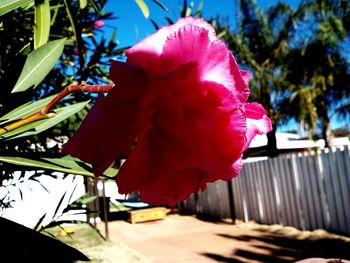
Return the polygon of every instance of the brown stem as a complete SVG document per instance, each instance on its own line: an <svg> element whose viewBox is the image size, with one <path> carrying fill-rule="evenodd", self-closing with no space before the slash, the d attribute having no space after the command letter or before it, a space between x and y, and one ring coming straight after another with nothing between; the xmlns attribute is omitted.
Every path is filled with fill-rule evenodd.
<svg viewBox="0 0 350 263"><path fill-rule="evenodd" d="M82 92L96 93L103 92L109 92L114 86L113 82L107 85L90 85L83 82L81 84L75 83L71 84L58 94L46 105L42 109L35 113L23 119L19 120L0 128L0 136L8 132L23 126L30 123L43 119L48 118L55 116L55 113L49 113L53 106L59 102L63 98L72 93L77 91Z"/></svg>

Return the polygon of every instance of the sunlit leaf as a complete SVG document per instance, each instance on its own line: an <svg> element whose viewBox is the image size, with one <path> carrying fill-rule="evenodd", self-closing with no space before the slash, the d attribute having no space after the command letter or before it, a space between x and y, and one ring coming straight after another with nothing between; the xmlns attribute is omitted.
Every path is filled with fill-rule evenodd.
<svg viewBox="0 0 350 263"><path fill-rule="evenodd" d="M111 167L109 168L102 174L108 177L113 178L115 177L118 171L118 169Z"/></svg>
<svg viewBox="0 0 350 263"><path fill-rule="evenodd" d="M72 30L74 34L76 42L76 46L78 51L80 68L84 68L85 59L81 51L82 50L83 50L85 45L83 40L82 37L82 33L81 29L79 25L79 22L76 15L71 1L65 0L63 0L63 1L65 5L67 14L70 21ZM92 4L95 1L91 1Z"/></svg>
<svg viewBox="0 0 350 263"><path fill-rule="evenodd" d="M79 0L79 3L80 9L84 9L87 5L87 0Z"/></svg>
<svg viewBox="0 0 350 263"><path fill-rule="evenodd" d="M7 139L13 139L17 138L31 135L36 134L35 129L38 126L46 121L45 119L37 121L36 121L20 127L14 130L8 132L0 136L0 140Z"/></svg>
<svg viewBox="0 0 350 263"><path fill-rule="evenodd" d="M34 20L35 25L34 26L34 48L36 49L48 42L50 31L50 7L49 0L43 0L45 1L39 3L35 5Z"/></svg>
<svg viewBox="0 0 350 263"><path fill-rule="evenodd" d="M95 199L96 201L97 196L92 196L85 194L87 195L84 195L75 200L72 204L69 205L72 206L80 206L88 204L94 201Z"/></svg>
<svg viewBox="0 0 350 263"><path fill-rule="evenodd" d="M75 114L88 105L89 101L85 101L61 108L55 111L58 114L54 117L49 119L41 125L35 128L37 132L41 132L52 127L62 121Z"/></svg>
<svg viewBox="0 0 350 263"><path fill-rule="evenodd" d="M51 170L59 172L74 174L85 176L94 176L92 172L88 171L78 164L80 161L74 158L67 156L60 158L42 158L38 160L35 160L23 157L11 156L0 156L0 162L4 162L15 165L30 167L37 169ZM118 170L114 168L108 168L104 173L104 175L110 177L114 177ZM91 165L85 164L89 167Z"/></svg>
<svg viewBox="0 0 350 263"><path fill-rule="evenodd" d="M88 176L92 176L94 175L90 172L85 171L82 169L77 170L53 164L48 162L44 160L35 160L27 158L11 156L0 156L0 162L4 162L9 163L15 165L30 167L32 167L38 169L52 170L55 171L67 173L76 174Z"/></svg>
<svg viewBox="0 0 350 263"><path fill-rule="evenodd" d="M18 138L37 134L46 130L54 126L65 119L66 119L75 114L85 107L89 101L85 101L87 102L83 102L64 107L55 110L56 116L46 119L41 120L28 124L6 133L1 136L0 138L5 139L14 139Z"/></svg>
<svg viewBox="0 0 350 263"><path fill-rule="evenodd" d="M25 56L29 55L30 51L30 43L28 43L24 46L23 47L19 52L19 54L25 55Z"/></svg>
<svg viewBox="0 0 350 263"><path fill-rule="evenodd" d="M227 33L228 32L224 30L222 31L221 32L217 34L217 37L218 39L224 37Z"/></svg>
<svg viewBox="0 0 350 263"><path fill-rule="evenodd" d="M58 165L64 167L69 168L78 172L79 171L83 171L87 172L92 175L92 168L90 164L87 164L83 162L76 158L75 158L68 155L61 158L43 158L43 160L45 160L56 165ZM118 169L111 167L110 167L102 174L108 177L114 178L118 171Z"/></svg>
<svg viewBox="0 0 350 263"><path fill-rule="evenodd" d="M144 1L142 0L135 0L135 1L139 7L143 14L145 18L148 18L150 13L148 7Z"/></svg>
<svg viewBox="0 0 350 263"><path fill-rule="evenodd" d="M24 91L33 86L36 87L45 77L55 65L62 53L65 43L65 39L59 39L47 43L35 50L29 54L26 61L20 76L12 92L17 92Z"/></svg>
<svg viewBox="0 0 350 263"><path fill-rule="evenodd" d="M35 2L32 0L1 0L0 3L0 16L1 16L17 8L24 6L33 2Z"/></svg>
<svg viewBox="0 0 350 263"><path fill-rule="evenodd" d="M58 15L59 11L61 7L63 7L65 6L61 4L59 5L55 5L50 7L50 8L53 13L51 17L51 20L50 25L53 26L55 24L57 15ZM66 43L67 45L67 42Z"/></svg>
<svg viewBox="0 0 350 263"><path fill-rule="evenodd" d="M72 157L68 155L69 156L67 156L60 158L43 158L43 160L45 160L56 165L80 171L86 171L92 174L92 171L91 166L86 164L82 162L78 159Z"/></svg>
<svg viewBox="0 0 350 263"><path fill-rule="evenodd" d="M53 95L35 102L29 102L22 105L16 108L10 112L0 118L0 125L16 120L22 119L31 115L38 111L44 106L50 102L56 95Z"/></svg>
<svg viewBox="0 0 350 263"><path fill-rule="evenodd" d="M197 11L195 13L195 17L199 17L197 18L201 17L203 6L203 1L201 1L198 6Z"/></svg>

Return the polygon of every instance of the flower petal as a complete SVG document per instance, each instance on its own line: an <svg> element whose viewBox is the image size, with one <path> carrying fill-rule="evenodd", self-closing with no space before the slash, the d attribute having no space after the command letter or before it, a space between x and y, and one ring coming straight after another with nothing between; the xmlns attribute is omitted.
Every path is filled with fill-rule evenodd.
<svg viewBox="0 0 350 263"><path fill-rule="evenodd" d="M88 115L78 130L74 135L67 143L63 145L63 152L67 153L93 165L94 173L98 175L103 173L106 168L113 162L115 148L107 147L110 143L110 138L114 137L113 130L114 122L110 122L109 116L105 114L104 105L106 98L101 94L93 107L89 112ZM112 154L113 158L109 158Z"/></svg>
<svg viewBox="0 0 350 263"><path fill-rule="evenodd" d="M112 61L111 76L116 85L109 93L106 97L101 95L76 133L63 147L63 151L93 165L94 173L98 175L104 172L120 154L124 154L129 152L135 140L138 133L141 129L141 118L142 108L147 90L145 87L147 83L147 77L140 69L120 62Z"/></svg>
<svg viewBox="0 0 350 263"><path fill-rule="evenodd" d="M166 41L162 55L162 61L161 72L168 72L175 69L180 66L187 63L194 62L199 65L199 78L203 81L210 81L218 83L230 90L235 97L237 102L246 102L249 95L248 81L249 75L244 71L241 72L235 60L230 52L221 40L211 41L206 29L191 25L186 25L171 34Z"/></svg>
<svg viewBox="0 0 350 263"><path fill-rule="evenodd" d="M180 178L176 175L181 171L195 162L196 157L193 150L186 145L182 145L181 142L170 136L162 130L155 127L149 131L142 137L134 150L130 155L117 174L116 179L120 193L128 193L134 191L139 191L141 195L142 200L151 204L168 203L173 203L176 201L175 196L181 193L183 189L179 189L180 193L175 193L176 185L181 184L183 180L186 182L187 178ZM194 185L191 189L199 189L199 182Z"/></svg>
<svg viewBox="0 0 350 263"><path fill-rule="evenodd" d="M195 19L191 17L188 17L179 19L177 23L172 25L162 27L156 33L151 35L140 42L126 51L127 57L128 57L127 62L128 63L135 65L145 70L152 75L159 75L160 71L164 72L162 68L160 57L163 51L164 46L167 39L169 35L183 27L187 25L193 25L205 29L211 41L216 40L216 35L215 31L212 26L202 19Z"/></svg>
<svg viewBox="0 0 350 263"><path fill-rule="evenodd" d="M245 150L248 148L250 143L254 137L258 134L265 134L271 131L272 127L271 120L267 117L265 109L260 104L256 103L245 103L245 107L246 117L247 118L246 122L247 124L246 143L243 149Z"/></svg>

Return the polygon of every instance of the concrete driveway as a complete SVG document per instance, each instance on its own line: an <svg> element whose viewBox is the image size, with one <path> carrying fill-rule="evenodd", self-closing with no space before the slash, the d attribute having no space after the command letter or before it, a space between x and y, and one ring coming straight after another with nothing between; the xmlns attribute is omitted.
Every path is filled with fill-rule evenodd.
<svg viewBox="0 0 350 263"><path fill-rule="evenodd" d="M199 262L207 263L220 262L233 262L237 263L244 262L248 263L261 262L275 263L280 262L294 262L308 258L335 258L350 259L350 243L333 237L329 238L322 237L315 240L308 238L302 240L288 237L284 234L279 234L273 231L261 230L253 230L244 225L237 225L220 222L212 222L201 220L193 216L183 216L176 214L170 214L163 220L133 224L123 220L109 221L109 231L111 239L124 244L153 263L176 263ZM334 263L347 261L331 261Z"/></svg>

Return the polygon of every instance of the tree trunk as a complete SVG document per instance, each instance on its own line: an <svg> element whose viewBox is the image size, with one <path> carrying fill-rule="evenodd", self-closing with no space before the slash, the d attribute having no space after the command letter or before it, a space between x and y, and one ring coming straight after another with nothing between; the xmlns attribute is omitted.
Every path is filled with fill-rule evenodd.
<svg viewBox="0 0 350 263"><path fill-rule="evenodd" d="M325 142L325 147L327 147L328 148L333 146L333 135L330 128L330 121L327 115L325 115L322 119L322 138Z"/></svg>
<svg viewBox="0 0 350 263"><path fill-rule="evenodd" d="M274 157L278 155L277 143L276 136L276 125L274 124L273 123L271 132L267 133L267 139L268 139L266 148L266 152L268 157Z"/></svg>

